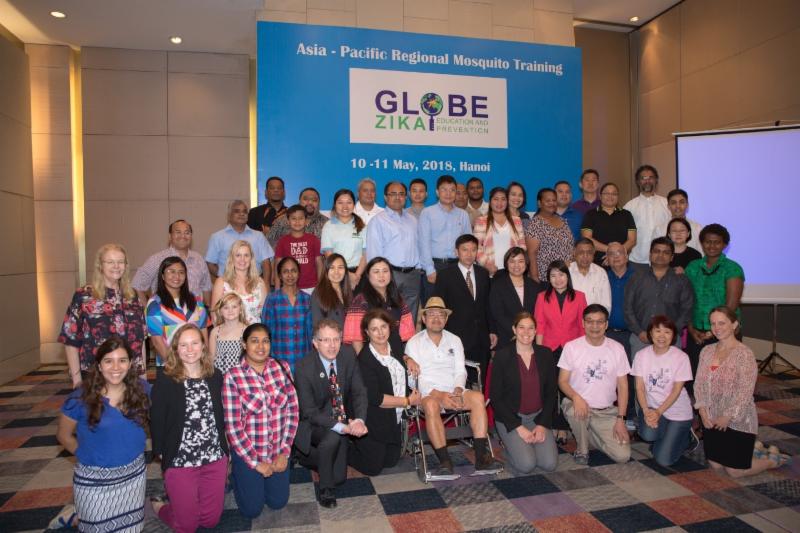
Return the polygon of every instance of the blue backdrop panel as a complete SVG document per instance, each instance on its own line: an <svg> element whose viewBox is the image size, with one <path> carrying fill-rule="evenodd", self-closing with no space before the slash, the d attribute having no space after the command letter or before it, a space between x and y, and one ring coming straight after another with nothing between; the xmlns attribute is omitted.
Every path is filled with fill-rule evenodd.
<svg viewBox="0 0 800 533"><path fill-rule="evenodd" d="M582 166L581 55L577 48L373 30L266 22L258 22L257 148L259 201L263 203L266 178L275 174L286 180L288 204L295 201L301 188L313 186L321 192L323 209L330 208L334 191L345 186L354 190L359 179L369 175L379 184L378 201L383 204L381 190L385 183L396 178L408 183L412 178L423 177L429 184L429 203L436 201L432 188L437 177L445 172L464 182L471 176L481 177L487 189L516 180L524 184L529 194L528 209L535 209L535 192L564 178L575 185Z"/></svg>

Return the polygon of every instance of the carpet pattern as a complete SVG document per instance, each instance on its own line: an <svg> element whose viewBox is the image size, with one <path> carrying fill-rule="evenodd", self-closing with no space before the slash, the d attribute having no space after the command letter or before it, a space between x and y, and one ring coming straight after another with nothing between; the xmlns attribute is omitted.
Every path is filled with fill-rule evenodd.
<svg viewBox="0 0 800 533"><path fill-rule="evenodd" d="M338 508L325 510L316 503L316 474L302 468L293 468L290 502L284 510L264 512L253 521L238 514L232 493L227 494L221 523L212 531L339 532L424 532L491 531L502 532L689 531L764 531L775 532L800 531L800 376L790 374L777 377L760 377L756 389L760 439L796 456L793 465L737 481L706 468L702 447L670 468L659 467L651 457L645 443L634 442L631 462L616 465L601 453L592 450L588 466L575 465L569 453L574 449L574 441L561 448L557 472L514 477L506 471L496 476L471 477L473 456L470 449L452 448L456 471L467 475L456 481L423 484L417 479L412 458L404 458L398 466L370 479L350 470L347 482L337 490ZM73 457L59 446L55 437L59 408L69 391L65 365L47 365L0 388L0 532L41 531L72 500ZM148 495L163 493L163 483L158 463L148 464ZM149 512L144 531L170 531ZM502 449L495 447L498 458L502 459Z"/></svg>

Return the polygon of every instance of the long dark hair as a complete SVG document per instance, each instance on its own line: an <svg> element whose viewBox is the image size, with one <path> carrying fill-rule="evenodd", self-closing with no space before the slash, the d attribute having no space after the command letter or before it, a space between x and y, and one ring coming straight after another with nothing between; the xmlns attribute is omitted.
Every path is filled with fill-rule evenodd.
<svg viewBox="0 0 800 533"><path fill-rule="evenodd" d="M193 313L197 304L195 296L191 293L188 283L188 270L185 263L180 257L175 256L171 256L164 259L160 264L158 276L156 293L162 302L167 308L175 310L177 305L168 289L164 280L164 275L167 268L175 264L179 264L183 267L186 274L183 283L179 289L180 299L182 304L186 305L190 313Z"/></svg>
<svg viewBox="0 0 800 533"><path fill-rule="evenodd" d="M341 254L333 253L324 258L324 266L322 274L315 290L316 296L320 304L321 309L326 315L341 305L346 309L349 305L353 295L346 262ZM340 302L339 297L328 277L328 272L336 260L340 260L345 267L345 275L340 285L342 296L342 302Z"/></svg>
<svg viewBox="0 0 800 533"><path fill-rule="evenodd" d="M336 216L336 211L335 206L336 202L340 196L344 195L348 195L352 200L355 207L356 201L355 194L351 190L347 189L340 189L334 194L333 201L333 205L331 211L331 216ZM356 233L361 233L366 226L364 222L359 215L354 212L352 214L354 222Z"/></svg>
<svg viewBox="0 0 800 533"><path fill-rule="evenodd" d="M514 216L511 211L510 205L508 202L508 194L506 189L502 187L495 187L490 191L489 198L490 206L488 210L487 217L486 230L487 234L493 230L494 219L493 212L491 208L491 200L496 194L503 193L506 197L506 201L507 203L505 211L505 215L512 232L517 239L519 237L516 226L514 223Z"/></svg>
<svg viewBox="0 0 800 533"><path fill-rule="evenodd" d="M551 296L555 290L549 282L550 274L552 270L557 270L567 275L567 285L566 292L568 300L572 301L575 297L575 291L572 284L570 272L568 267L564 261L560 260L556 260L549 264L547 270L547 277L548 287L545 293L545 300L550 301Z"/></svg>
<svg viewBox="0 0 800 533"><path fill-rule="evenodd" d="M131 366L122 381L125 387L122 402L116 407L124 416L144 428L149 427L149 414L150 402L139 378L136 362L133 352L124 339L117 336L112 336L100 345L97 350L94 361L82 386L82 400L87 410L89 428L94 430L101 419L104 411L103 392L107 385L104 377L100 369L101 362L106 355L118 349L124 349L128 356Z"/></svg>
<svg viewBox="0 0 800 533"><path fill-rule="evenodd" d="M404 302L394 279L389 261L385 258L381 257L375 257L367 263L365 270L366 275L361 280L360 287L362 294L370 307L383 307L388 304L389 307L398 309L402 308ZM383 262L389 267L390 281L386 289L386 298L385 300L369 282L369 272L374 265Z"/></svg>

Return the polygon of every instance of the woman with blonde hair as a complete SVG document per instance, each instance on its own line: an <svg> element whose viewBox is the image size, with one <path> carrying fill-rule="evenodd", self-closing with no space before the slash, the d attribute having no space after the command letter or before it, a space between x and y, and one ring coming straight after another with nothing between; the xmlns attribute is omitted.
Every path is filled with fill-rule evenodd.
<svg viewBox="0 0 800 533"><path fill-rule="evenodd" d="M478 240L477 262L489 271L490 276L494 276L497 272L503 268L502 260L509 249L516 246L526 250L526 243L521 218L512 214L509 204L506 189L499 187L495 187L490 191L489 200L489 210L487 214L476 219L474 226L473 233Z"/></svg>
<svg viewBox="0 0 800 533"><path fill-rule="evenodd" d="M213 528L218 523L222 513L229 452L225 432L222 399L223 375L214 366L200 329L194 324L187 323L175 331L162 375L157 375L152 391L150 419L153 453L161 456L161 466L169 503L160 498L153 499L153 507L159 518L175 531L193 533L198 527Z"/></svg>
<svg viewBox="0 0 800 533"><path fill-rule="evenodd" d="M214 327L210 335L209 350L214 366L224 374L231 368L239 364L241 353L241 342L243 331L248 325L242 300L237 294L231 292L223 296L217 303L214 309Z"/></svg>
<svg viewBox="0 0 800 533"><path fill-rule="evenodd" d="M232 292L238 294L243 303L248 325L259 322L262 307L267 295L268 290L259 274L252 247L249 242L242 240L237 240L231 247L228 255L224 274L215 280L212 291L212 308L214 308L223 295Z"/></svg>
<svg viewBox="0 0 800 533"><path fill-rule="evenodd" d="M143 308L130 283L127 255L122 245L112 243L101 246L96 255L91 283L77 289L66 311L58 341L65 345L66 356L73 388L78 387L94 362L98 347L107 339L115 334L127 342L135 357L133 363L141 375L145 369L142 351L146 328Z"/></svg>

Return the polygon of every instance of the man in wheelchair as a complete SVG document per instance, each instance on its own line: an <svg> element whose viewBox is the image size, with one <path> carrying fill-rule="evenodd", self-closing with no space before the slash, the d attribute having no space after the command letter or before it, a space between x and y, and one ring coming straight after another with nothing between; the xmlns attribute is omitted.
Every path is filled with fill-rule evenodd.
<svg viewBox="0 0 800 533"><path fill-rule="evenodd" d="M424 411L427 434L439 462L439 468L433 472L433 476L450 476L454 474L452 461L447 450L447 442L442 415L443 411L468 411L475 455L475 474L494 474L502 471L502 466L494 460L488 443L487 416L483 394L473 390L465 390L467 375L463 346L459 337L444 329L451 310L446 308L443 299L433 296L427 301L422 313L422 320L426 327L406 343L404 359L410 372L417 377L417 385L422 398L421 404Z"/></svg>

